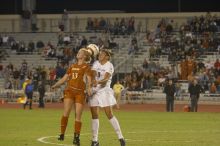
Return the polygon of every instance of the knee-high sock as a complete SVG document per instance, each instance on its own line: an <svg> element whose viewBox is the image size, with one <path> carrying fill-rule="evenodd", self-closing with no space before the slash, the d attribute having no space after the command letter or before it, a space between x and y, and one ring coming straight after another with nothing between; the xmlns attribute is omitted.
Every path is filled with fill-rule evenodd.
<svg viewBox="0 0 220 146"><path fill-rule="evenodd" d="M75 126L74 124L75 130L76 135L77 134L80 134L82 123L79 121L75 121Z"/></svg>
<svg viewBox="0 0 220 146"><path fill-rule="evenodd" d="M61 134L65 134L66 129L68 121L68 117L62 116L61 121Z"/></svg>
<svg viewBox="0 0 220 146"><path fill-rule="evenodd" d="M92 136L92 141L98 141L98 137L99 125L99 119L92 119L92 134L93 138Z"/></svg>
<svg viewBox="0 0 220 146"><path fill-rule="evenodd" d="M123 138L123 137L120 127L119 123L116 117L113 117L109 120L115 131L119 139Z"/></svg>

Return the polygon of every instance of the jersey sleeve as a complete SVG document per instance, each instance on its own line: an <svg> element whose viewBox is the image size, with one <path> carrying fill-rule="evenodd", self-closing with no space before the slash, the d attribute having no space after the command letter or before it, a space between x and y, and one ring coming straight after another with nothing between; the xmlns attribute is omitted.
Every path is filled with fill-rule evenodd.
<svg viewBox="0 0 220 146"><path fill-rule="evenodd" d="M113 66L110 62L106 67L106 69L105 67L106 72L110 73L112 75L114 71L114 67Z"/></svg>
<svg viewBox="0 0 220 146"><path fill-rule="evenodd" d="M67 75L69 76L71 73L71 66L69 67L68 68L66 72Z"/></svg>
<svg viewBox="0 0 220 146"><path fill-rule="evenodd" d="M95 61L92 66L91 70L96 70L98 67L98 61Z"/></svg>

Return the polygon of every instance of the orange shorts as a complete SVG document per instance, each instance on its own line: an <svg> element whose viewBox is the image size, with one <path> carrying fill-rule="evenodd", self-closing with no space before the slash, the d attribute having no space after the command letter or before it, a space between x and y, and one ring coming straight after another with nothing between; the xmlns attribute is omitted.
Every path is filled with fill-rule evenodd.
<svg viewBox="0 0 220 146"><path fill-rule="evenodd" d="M64 90L64 100L65 98L69 98L73 99L75 103L78 103L85 104L85 101L86 97L84 91L85 90L75 90L68 88Z"/></svg>

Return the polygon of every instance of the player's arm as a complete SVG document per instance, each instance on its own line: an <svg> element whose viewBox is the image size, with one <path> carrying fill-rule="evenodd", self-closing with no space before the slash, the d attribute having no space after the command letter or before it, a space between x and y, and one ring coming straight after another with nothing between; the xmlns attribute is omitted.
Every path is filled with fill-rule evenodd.
<svg viewBox="0 0 220 146"><path fill-rule="evenodd" d="M110 79L111 75L110 73L106 72L103 79L99 81L97 81L96 80L97 84L101 84L101 86L105 86L109 79Z"/></svg>
<svg viewBox="0 0 220 146"><path fill-rule="evenodd" d="M63 77L52 86L52 89L54 89L58 87L64 83L66 80L67 82L68 76L68 74L65 74Z"/></svg>
<svg viewBox="0 0 220 146"><path fill-rule="evenodd" d="M87 90L87 94L90 96L92 96L92 88L91 90L92 83L92 79L91 75L87 74L86 76L87 78L87 85L88 83Z"/></svg>

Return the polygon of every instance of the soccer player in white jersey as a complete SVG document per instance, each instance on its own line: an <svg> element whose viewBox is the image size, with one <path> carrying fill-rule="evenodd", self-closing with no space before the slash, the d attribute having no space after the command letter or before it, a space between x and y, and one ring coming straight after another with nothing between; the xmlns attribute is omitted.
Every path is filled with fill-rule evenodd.
<svg viewBox="0 0 220 146"><path fill-rule="evenodd" d="M121 129L119 123L117 119L113 114L112 110L112 106L116 104L116 100L115 99L113 90L110 87L113 71L114 73L114 68L112 64L109 60L110 60L111 53L106 49L102 49L104 50L101 50L97 61L95 61L91 69L95 72L94 73L95 78L93 84L94 88L93 89L94 93L92 97L89 99L89 103L91 111L92 117L92 142L91 146L99 146L98 138L99 124L99 119L98 110L99 108L103 108L105 112L105 113L114 129L118 137L120 144L120 146L125 146L125 140L122 134Z"/></svg>

